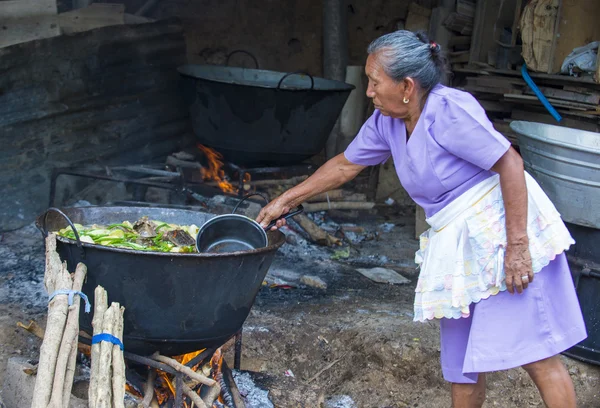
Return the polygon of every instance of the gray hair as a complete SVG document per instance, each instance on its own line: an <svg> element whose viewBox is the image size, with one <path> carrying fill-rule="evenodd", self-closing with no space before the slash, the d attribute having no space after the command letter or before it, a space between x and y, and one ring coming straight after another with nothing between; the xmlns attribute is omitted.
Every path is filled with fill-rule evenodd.
<svg viewBox="0 0 600 408"><path fill-rule="evenodd" d="M376 54L380 57L379 61L383 66L385 73L398 83L408 77L413 78L427 92L444 79L445 73L445 62L441 54L440 46L430 41L423 32L415 33L405 30L400 30L382 36L374 40L369 46L367 50L369 54Z"/></svg>

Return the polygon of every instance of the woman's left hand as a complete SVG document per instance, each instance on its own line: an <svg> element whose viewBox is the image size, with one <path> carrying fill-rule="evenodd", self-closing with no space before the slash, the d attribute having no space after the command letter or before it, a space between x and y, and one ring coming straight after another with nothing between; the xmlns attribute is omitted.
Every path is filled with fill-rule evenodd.
<svg viewBox="0 0 600 408"><path fill-rule="evenodd" d="M505 260L504 265L506 284L508 291L512 294L514 294L515 288L518 293L522 293L534 279L534 274L532 268L532 264L528 242L519 242L517 243L508 243L505 255Z"/></svg>

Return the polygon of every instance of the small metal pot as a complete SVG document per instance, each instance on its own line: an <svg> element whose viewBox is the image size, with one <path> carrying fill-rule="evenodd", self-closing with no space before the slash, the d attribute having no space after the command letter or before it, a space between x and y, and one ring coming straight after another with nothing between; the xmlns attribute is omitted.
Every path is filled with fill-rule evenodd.
<svg viewBox="0 0 600 408"><path fill-rule="evenodd" d="M256 221L243 215L235 214L226 214L217 216L209 220L203 224L198 233L196 239L196 247L199 253L211 252L214 253L225 253L252 250L268 246L268 239L266 231L269 231L276 223L279 219L286 219L295 216L303 211L303 206L299 205L296 209L272 221L268 226L264 228ZM253 195L261 195L256 193L245 196L232 211L234 212L244 200Z"/></svg>

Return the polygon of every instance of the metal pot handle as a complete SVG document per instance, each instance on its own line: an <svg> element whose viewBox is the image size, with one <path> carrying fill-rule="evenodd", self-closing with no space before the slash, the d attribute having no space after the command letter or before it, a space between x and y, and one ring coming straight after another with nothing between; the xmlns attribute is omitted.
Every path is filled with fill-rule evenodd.
<svg viewBox="0 0 600 408"><path fill-rule="evenodd" d="M303 212L305 208L301 205L299 205L295 210L283 215L276 219L272 221L268 226L264 228L267 232L270 229L275 226L277 221L283 219L287 219ZM265 195L258 192L248 194L242 198L234 208L232 212L233 214L237 210L240 204L248 198L252 196L261 196L268 203L269 201Z"/></svg>
<svg viewBox="0 0 600 408"><path fill-rule="evenodd" d="M259 64L257 58L251 53L247 51L240 49L232 51L227 55L227 57L225 62L225 66L226 64L228 67L229 61L231 56L237 53L242 53L246 54L252 58L255 64L257 70L258 68L259 70Z"/></svg>
<svg viewBox="0 0 600 408"><path fill-rule="evenodd" d="M247 199L250 197L255 196L259 196L263 198L267 203L270 201L264 194L258 192L254 192L246 195L238 202L232 211L232 214L234 214L242 203Z"/></svg>
<svg viewBox="0 0 600 408"><path fill-rule="evenodd" d="M299 214L303 212L305 208L301 205L297 205L299 206L293 211L281 216L278 218L272 221L268 226L264 228L267 232L268 231L273 227L275 226L277 221L283 219L287 219Z"/></svg>
<svg viewBox="0 0 600 408"><path fill-rule="evenodd" d="M289 76L298 74L305 75L309 77L311 81L311 85L310 90L314 90L314 78L309 74L303 71L296 71L294 72L288 73L283 76L280 80L278 84L276 89L282 89L280 88L285 78Z"/></svg>
<svg viewBox="0 0 600 408"><path fill-rule="evenodd" d="M64 218L72 229L76 238L77 245L80 251L81 251L82 259L85 259L85 254L79 234L70 218L63 212L59 209L54 207L49 207L46 211L41 219L42 221L42 226L36 224L36 227L39 229L45 239L48 235L48 231L46 225L47 221L47 217L50 212L55 212Z"/></svg>

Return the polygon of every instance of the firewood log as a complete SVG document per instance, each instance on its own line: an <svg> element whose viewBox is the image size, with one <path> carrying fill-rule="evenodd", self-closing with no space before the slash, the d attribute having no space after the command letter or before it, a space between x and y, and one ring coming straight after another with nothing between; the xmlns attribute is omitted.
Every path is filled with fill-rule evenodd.
<svg viewBox="0 0 600 408"><path fill-rule="evenodd" d="M372 209L376 204L372 202L365 202L329 201L331 202L307 203L303 204L305 212L313 212L326 211L331 209L334 210L367 210Z"/></svg>
<svg viewBox="0 0 600 408"><path fill-rule="evenodd" d="M60 295L54 297L49 303L45 337L40 350L40 355L31 408L46 408L50 401L58 354L66 323L68 308L68 299L66 295ZM55 242L55 235L50 233L46 240L47 246L47 252L45 280L47 288L51 290L50 294L57 290L71 290L73 282L65 264L56 261Z"/></svg>
<svg viewBox="0 0 600 408"><path fill-rule="evenodd" d="M94 314L92 322L93 330L93 336L102 333L102 326L105 314L108 308L107 291L101 286L97 286L95 290L95 297ZM100 363L100 344L93 344L91 348L91 369L89 391L88 399L90 408L96 408L97 393L98 387L98 379Z"/></svg>
<svg viewBox="0 0 600 408"><path fill-rule="evenodd" d="M351 191L347 190L340 189L336 189L328 192L319 194L307 200L308 203L321 202L333 201L359 202L366 202L366 195L361 193L355 193Z"/></svg>
<svg viewBox="0 0 600 408"><path fill-rule="evenodd" d="M124 408L125 388L126 381L125 374L125 364L122 350L119 345L113 345L112 350L112 370L113 408ZM126 308L122 307L116 312L116 321L113 335L118 338L122 343L123 339L123 315Z"/></svg>
<svg viewBox="0 0 600 408"><path fill-rule="evenodd" d="M112 352L113 344L103 340L100 344L99 362L97 388L97 392L95 408L111 408L112 404L112 383L111 379L112 369ZM119 304L113 302L104 314L104 317L102 325L102 333L114 334L115 322L116 315L119 311Z"/></svg>
<svg viewBox="0 0 600 408"><path fill-rule="evenodd" d="M48 294L55 292L56 280L62 269L62 263L56 249L56 235L53 233L49 233L45 241L46 245L45 258L45 267L44 284Z"/></svg>
<svg viewBox="0 0 600 408"><path fill-rule="evenodd" d="M154 397L154 384L156 377L156 371L152 369L148 370L148 375L146 383L144 389L144 397L142 401L138 406L138 408L150 408L152 404Z"/></svg>
<svg viewBox="0 0 600 408"><path fill-rule="evenodd" d="M51 399L48 408L61 408L68 405L72 387L76 361L72 357L73 353L77 351L77 341L79 329L79 319L80 299L80 295L73 295L73 304L69 306L67 320L61 343L56 365L55 373L53 382ZM78 263L74 276L73 285L71 289L75 291L81 291L84 280L87 272L87 267L82 263ZM68 366L70 362L73 366Z"/></svg>
<svg viewBox="0 0 600 408"><path fill-rule="evenodd" d="M183 393L195 404L197 408L207 408L207 406L197 393L191 389L186 385L184 384L182 385L183 389Z"/></svg>
<svg viewBox="0 0 600 408"><path fill-rule="evenodd" d="M330 246L337 245L341 245L341 240L329 234L323 230L309 218L304 214L300 214L294 217L295 221L304 229L309 236L311 240L321 245Z"/></svg>
<svg viewBox="0 0 600 408"><path fill-rule="evenodd" d="M204 402L206 406L211 407L213 406L214 402L219 396L221 392L221 388L219 384L215 382L215 385L209 388L209 390L205 397L203 398L203 402Z"/></svg>
<svg viewBox="0 0 600 408"><path fill-rule="evenodd" d="M175 360L168 357L163 356L158 353L155 353L150 357L155 360L166 364L173 368L177 371L183 373L191 379L208 386L213 386L215 383L215 381L199 373L194 371L190 368L180 363Z"/></svg>

